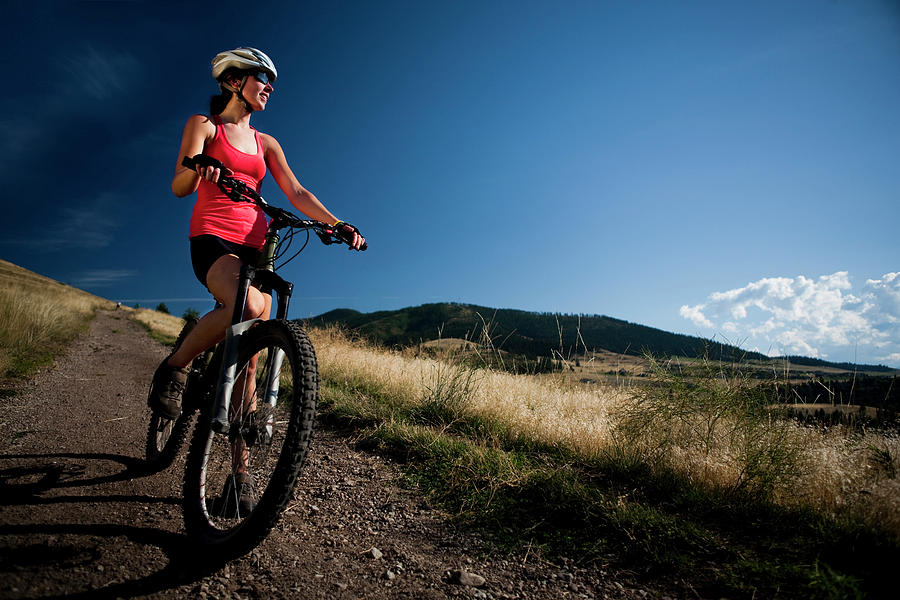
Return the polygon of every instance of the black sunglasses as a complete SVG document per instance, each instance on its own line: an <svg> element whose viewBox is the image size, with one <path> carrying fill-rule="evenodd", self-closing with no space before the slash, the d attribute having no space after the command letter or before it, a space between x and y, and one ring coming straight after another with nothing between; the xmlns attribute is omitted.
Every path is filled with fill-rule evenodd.
<svg viewBox="0 0 900 600"><path fill-rule="evenodd" d="M274 82L274 78L270 78L270 77L266 72L262 71L257 72L253 73L253 77L254 77L259 81L264 84L270 84Z"/></svg>

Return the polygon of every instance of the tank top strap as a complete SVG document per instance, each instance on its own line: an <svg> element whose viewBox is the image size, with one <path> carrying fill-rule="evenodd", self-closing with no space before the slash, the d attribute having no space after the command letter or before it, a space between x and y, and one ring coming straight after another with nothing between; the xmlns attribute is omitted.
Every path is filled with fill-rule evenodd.
<svg viewBox="0 0 900 600"><path fill-rule="evenodd" d="M211 119L215 126L217 135L225 136L224 129L224 123L219 115L212 115ZM257 148L257 154L262 153L263 149L259 131L250 125L250 129L253 130Z"/></svg>

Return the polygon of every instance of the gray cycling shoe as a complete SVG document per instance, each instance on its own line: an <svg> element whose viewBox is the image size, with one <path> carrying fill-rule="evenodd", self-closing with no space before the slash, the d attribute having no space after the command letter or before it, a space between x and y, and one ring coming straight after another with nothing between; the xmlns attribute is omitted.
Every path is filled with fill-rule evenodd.
<svg viewBox="0 0 900 600"><path fill-rule="evenodd" d="M171 419L176 419L181 413L182 397L188 374L187 368L169 366L166 359L160 365L154 374L150 393L148 397L148 405L155 414Z"/></svg>
<svg viewBox="0 0 900 600"><path fill-rule="evenodd" d="M247 473L240 472L227 477L221 495L214 504L213 513L224 518L245 518L256 506L254 483L251 476Z"/></svg>

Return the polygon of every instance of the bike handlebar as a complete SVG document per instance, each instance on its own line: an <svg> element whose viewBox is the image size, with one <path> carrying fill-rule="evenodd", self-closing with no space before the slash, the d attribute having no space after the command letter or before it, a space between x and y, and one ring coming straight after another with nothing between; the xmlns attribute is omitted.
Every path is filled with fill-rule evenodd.
<svg viewBox="0 0 900 600"><path fill-rule="evenodd" d="M259 194L244 182L230 176L221 174L216 185L228 198L235 202L248 202L253 203L272 219L270 226L279 229L289 226L298 229L313 230L324 244L347 243L343 238L338 235L335 227L313 220L301 219L286 210L269 205ZM196 172L196 166L220 168L223 172L231 170L218 160L208 155L199 154L192 157L185 156L180 164ZM365 252L368 243L364 243L360 250Z"/></svg>

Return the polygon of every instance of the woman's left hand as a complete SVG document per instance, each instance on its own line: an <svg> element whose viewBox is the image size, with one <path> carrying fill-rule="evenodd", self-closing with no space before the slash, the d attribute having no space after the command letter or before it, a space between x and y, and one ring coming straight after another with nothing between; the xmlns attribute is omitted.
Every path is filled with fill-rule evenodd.
<svg viewBox="0 0 900 600"><path fill-rule="evenodd" d="M339 237L347 243L350 249L360 251L366 244L366 240L360 233L358 228L343 221L336 223L336 232Z"/></svg>

